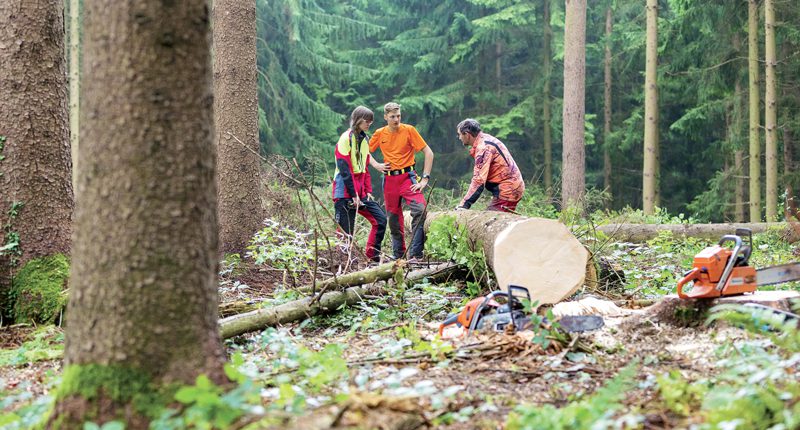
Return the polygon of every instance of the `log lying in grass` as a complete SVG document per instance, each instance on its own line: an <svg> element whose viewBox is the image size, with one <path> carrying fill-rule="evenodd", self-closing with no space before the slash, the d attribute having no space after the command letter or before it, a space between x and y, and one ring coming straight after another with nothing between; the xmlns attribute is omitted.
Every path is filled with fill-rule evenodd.
<svg viewBox="0 0 800 430"><path fill-rule="evenodd" d="M220 328L223 339L277 325L300 321L318 314L332 312L344 305L350 305L360 302L367 296L380 296L386 294L386 289L382 286L360 287L353 284L359 279L366 283L373 283L389 280L402 273L405 262L396 262L337 277L338 283L327 283L328 281L318 284L318 290L320 285L327 286L327 290L317 301L315 296L311 296L269 308L258 309L221 319ZM402 277L407 286L425 279L442 280L458 271L462 268L454 263L445 263L409 272ZM343 291L336 291L346 287L348 282L352 284ZM386 266L394 267L394 271L388 271ZM301 288L310 292L310 287Z"/></svg>
<svg viewBox="0 0 800 430"><path fill-rule="evenodd" d="M737 228L748 228L754 233L760 233L772 229L777 229L785 240L791 243L800 241L800 223L794 222L786 223L732 223L710 224L610 224L601 226L597 228L611 238L620 241L636 243L642 243L657 237L660 231L670 231L675 237L682 238L690 237L706 239L712 241L716 241L724 235L733 234Z"/></svg>
<svg viewBox="0 0 800 430"><path fill-rule="evenodd" d="M302 320L318 314L334 311L343 305L351 305L359 302L369 295L384 295L385 289L378 287L352 287L342 291L334 291L323 294L319 300L314 301L314 297L307 297L273 307L261 309L225 318L220 321L220 332L223 339L262 329L268 327Z"/></svg>
<svg viewBox="0 0 800 430"><path fill-rule="evenodd" d="M543 304L556 303L568 297L586 283L596 283L596 272L588 251L572 234L566 226L557 220L533 218L507 213L488 211L465 210L429 213L425 226L426 231L430 229L431 224L444 217L453 217L458 226L463 226L472 243L482 246L488 265L492 268L500 287L504 289L509 283L529 288L533 299Z"/></svg>

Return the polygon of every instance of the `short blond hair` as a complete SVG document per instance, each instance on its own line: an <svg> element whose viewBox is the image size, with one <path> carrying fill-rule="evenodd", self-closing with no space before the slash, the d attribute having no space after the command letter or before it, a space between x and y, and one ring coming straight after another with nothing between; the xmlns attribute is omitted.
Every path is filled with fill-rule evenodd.
<svg viewBox="0 0 800 430"><path fill-rule="evenodd" d="M384 113L387 114L391 112L393 112L401 110L401 105L397 103L393 102L390 102L385 104L384 109Z"/></svg>

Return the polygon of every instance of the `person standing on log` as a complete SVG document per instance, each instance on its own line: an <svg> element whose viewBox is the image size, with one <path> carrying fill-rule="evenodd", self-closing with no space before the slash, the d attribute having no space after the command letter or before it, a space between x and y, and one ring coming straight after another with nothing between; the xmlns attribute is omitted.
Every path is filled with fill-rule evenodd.
<svg viewBox="0 0 800 430"><path fill-rule="evenodd" d="M365 217L371 225L365 253L370 260L376 262L380 260L380 251L386 228L387 217L380 205L374 201L372 194L371 176L367 168L367 163L375 165L370 156L369 137L366 133L373 122L374 115L371 110L363 106L357 106L352 113L350 120L350 128L341 135L335 147L335 152L336 169L332 186L336 222L344 234L351 240L355 225L355 217L357 213Z"/></svg>
<svg viewBox="0 0 800 430"><path fill-rule="evenodd" d="M414 126L401 123L401 105L390 101L384 107L386 126L377 130L370 140L369 146L372 153L380 147L385 163L376 163L372 165L384 174L383 183L384 199L389 218L389 227L392 239L393 253L395 259L403 258L406 253L404 225L402 207L403 201L410 209L412 220L412 235L409 253L410 259L422 258L425 239L424 224L426 213L426 203L422 190L428 185L434 157L433 152ZM415 153L422 151L425 158L423 171L420 177L415 170Z"/></svg>
<svg viewBox="0 0 800 430"><path fill-rule="evenodd" d="M480 124L477 120L469 118L460 122L457 126L457 134L460 141L469 151L475 162L471 183L466 195L456 209L469 209L477 200L485 188L489 190L493 196L487 210L494 211L513 212L524 194L525 188L524 182L520 171L506 146L498 139L482 131Z"/></svg>

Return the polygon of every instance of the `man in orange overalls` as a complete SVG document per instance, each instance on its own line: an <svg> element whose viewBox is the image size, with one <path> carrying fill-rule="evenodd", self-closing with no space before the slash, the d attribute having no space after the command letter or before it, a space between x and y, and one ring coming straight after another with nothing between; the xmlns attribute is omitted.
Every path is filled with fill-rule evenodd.
<svg viewBox="0 0 800 430"><path fill-rule="evenodd" d="M433 152L413 126L401 123L401 106L393 101L384 105L385 119L388 125L377 130L369 141L370 153L380 148L384 159L384 163L376 163L372 165L384 174L383 183L385 205L388 214L394 259L403 258L406 252L402 206L403 201L409 207L412 218L412 237L409 249L409 258L422 258L425 236L423 227L426 215L425 211L426 203L422 191L428 184L434 156ZM418 177L415 167L415 154L422 151L425 158L422 174Z"/></svg>
<svg viewBox="0 0 800 430"><path fill-rule="evenodd" d="M470 118L460 122L457 127L458 138L465 147L469 148L470 154L475 160L473 175L468 192L456 209L469 209L477 200L485 188L494 195L487 210L510 212L515 210L525 191L525 185L521 174L515 162L507 148L501 141L490 135L483 132L478 121Z"/></svg>

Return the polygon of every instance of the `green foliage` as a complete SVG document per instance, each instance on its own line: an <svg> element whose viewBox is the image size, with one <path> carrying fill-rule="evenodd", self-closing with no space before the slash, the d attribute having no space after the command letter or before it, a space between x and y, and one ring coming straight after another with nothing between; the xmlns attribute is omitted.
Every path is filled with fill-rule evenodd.
<svg viewBox="0 0 800 430"><path fill-rule="evenodd" d="M701 405L703 400L708 393L709 388L706 384L700 383L691 383L684 378L678 370L673 370L665 374L658 376L656 379L658 386L659 394L669 410L684 417L689 417Z"/></svg>
<svg viewBox="0 0 800 430"><path fill-rule="evenodd" d="M281 225L276 221L268 219L265 221L266 227L256 232L248 248L247 256L253 258L256 264L267 264L274 268L287 270L292 276L297 277L300 272L309 270L309 262L313 261L314 255L313 249L306 240L312 233L303 233L286 226Z"/></svg>
<svg viewBox="0 0 800 430"><path fill-rule="evenodd" d="M226 390L210 381L206 375L200 375L193 386L183 386L176 391L174 397L183 407L180 411L172 409L165 410L160 417L152 422L150 427L154 430L178 430L187 428L208 430L217 429L223 430L229 428L244 415L253 410L253 405L258 404L260 399L258 391L252 381L246 378L238 378L239 385L230 390Z"/></svg>
<svg viewBox="0 0 800 430"><path fill-rule="evenodd" d="M471 278L490 286L492 282L481 243L471 243L464 226L458 226L453 216L442 216L431 222L427 235L425 246L426 253L434 257L456 262L467 267Z"/></svg>
<svg viewBox="0 0 800 430"><path fill-rule="evenodd" d="M33 335L33 339L25 342L18 348L11 350L0 350L0 367L7 366L24 366L39 361L59 359L63 356L64 344L63 346L64 337L63 332L58 328L52 325L39 328Z"/></svg>
<svg viewBox="0 0 800 430"><path fill-rule="evenodd" d="M16 322L21 323L28 323L51 324L55 322L66 305L67 296L64 292L69 278L69 260L62 253L51 256L38 258L28 261L19 271L12 281L10 296L13 304L12 313Z"/></svg>
<svg viewBox="0 0 800 430"><path fill-rule="evenodd" d="M618 375L592 395L586 398L571 402L563 408L558 408L551 405L537 406L517 406L509 416L506 425L508 430L573 430L607 428L613 428L614 424L613 415L623 407L622 402L630 389L634 387L634 379L638 366L634 364L622 369Z"/></svg>

